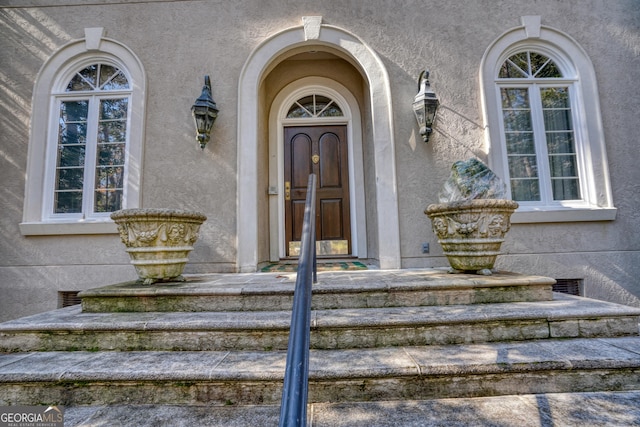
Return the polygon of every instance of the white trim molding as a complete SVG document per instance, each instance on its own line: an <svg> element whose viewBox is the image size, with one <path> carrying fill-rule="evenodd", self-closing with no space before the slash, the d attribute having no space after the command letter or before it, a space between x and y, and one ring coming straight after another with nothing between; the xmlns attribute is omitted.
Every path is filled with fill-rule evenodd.
<svg viewBox="0 0 640 427"><path fill-rule="evenodd" d="M27 164L23 218L20 228L22 235L87 234L117 233L117 229L108 216L91 220L82 219L50 220L44 211L47 188L47 164L51 159L47 157L48 145L52 139L50 135L51 124L57 111L53 111L52 92L60 83L61 79L68 78L73 69L88 63L105 60L118 65L125 71L132 87L131 115L128 145L126 155L127 171L123 207L135 208L140 206L144 132L144 113L146 94L146 76L141 61L129 48L118 42L104 37L104 30L100 28L87 28L85 32L85 38L72 41L62 47L45 62L38 75L34 88Z"/></svg>
<svg viewBox="0 0 640 427"><path fill-rule="evenodd" d="M508 177L508 166L506 150L502 128L499 92L497 88L498 71L505 60L516 52L526 50L540 51L552 57L565 70L570 71L574 92L575 124L580 163L582 186L584 190L580 201L566 202L555 205L539 206L530 202L524 202L511 218L514 223L593 221L615 220L616 210L613 204L597 83L594 67L585 50L571 37L555 29L542 25L540 16L522 16L522 25L507 31L495 40L487 49L482 59L480 70L480 83L482 94L483 112L486 130L485 135L485 149L488 154L489 166L506 181Z"/></svg>
<svg viewBox="0 0 640 427"><path fill-rule="evenodd" d="M375 52L359 38L343 29L322 24L317 39L307 41L304 26L287 29L267 39L251 53L242 70L239 81L238 106L238 168L237 183L238 187L237 204L237 271L242 272L256 271L258 266L258 189L259 89L266 72L274 60L285 52L306 45L322 45L340 52L354 62L362 73L368 86L371 113L372 135L376 180L378 255L380 269L401 268L399 222L395 152L390 84L387 72L382 62Z"/></svg>

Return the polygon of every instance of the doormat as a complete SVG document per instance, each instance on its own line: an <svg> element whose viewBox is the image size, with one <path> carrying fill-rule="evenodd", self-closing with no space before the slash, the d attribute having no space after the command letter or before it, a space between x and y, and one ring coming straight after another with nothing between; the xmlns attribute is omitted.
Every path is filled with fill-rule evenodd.
<svg viewBox="0 0 640 427"><path fill-rule="evenodd" d="M317 271L339 271L366 270L367 266L361 262L355 261L348 261L343 262L317 262ZM272 263L262 268L260 272L297 272L298 264L292 263Z"/></svg>

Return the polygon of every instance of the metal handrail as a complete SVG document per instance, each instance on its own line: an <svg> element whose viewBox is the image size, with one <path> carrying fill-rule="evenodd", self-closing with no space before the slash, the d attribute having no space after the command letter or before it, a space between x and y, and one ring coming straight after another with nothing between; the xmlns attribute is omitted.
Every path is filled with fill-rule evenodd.
<svg viewBox="0 0 640 427"><path fill-rule="evenodd" d="M287 355L279 425L281 427L305 426L307 419L307 407L310 335L311 304L312 284L317 282L316 242L315 233L315 219L316 175L312 173L309 177L305 207L304 220L301 241L301 247L295 288Z"/></svg>

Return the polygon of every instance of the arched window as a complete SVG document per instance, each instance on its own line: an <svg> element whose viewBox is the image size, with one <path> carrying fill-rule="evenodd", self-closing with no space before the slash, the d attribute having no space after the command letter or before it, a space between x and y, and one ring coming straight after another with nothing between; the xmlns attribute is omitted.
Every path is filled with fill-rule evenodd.
<svg viewBox="0 0 640 427"><path fill-rule="evenodd" d="M576 149L576 137L573 125L575 119L572 107L575 90L573 86L575 79L567 79L554 61L545 55L531 50L526 50L509 56L500 67L496 81L500 92L503 137L505 141L510 185L512 199L521 202L540 202L549 205L557 201L582 199L580 172Z"/></svg>
<svg viewBox="0 0 640 427"><path fill-rule="evenodd" d="M558 31L540 25L540 17L523 17L523 25L507 32L497 39L485 52L481 68L484 113L487 132L487 149L490 167L506 181L512 199L518 201L520 207L513 216L513 222L543 222L613 220L617 210L613 207L599 105L595 71L586 53L574 40Z"/></svg>
<svg viewBox="0 0 640 427"><path fill-rule="evenodd" d="M127 171L126 156L130 117L131 87L124 71L116 66L101 62L82 67L64 86L64 91L53 94L55 108L57 112L56 129L51 134L56 141L50 144L51 159L55 158L55 167L50 167L46 181L50 183L45 205L46 216L53 219L58 216L84 218L99 217L122 208L125 176Z"/></svg>
<svg viewBox="0 0 640 427"><path fill-rule="evenodd" d="M338 104L334 102L334 100L322 95L313 94L304 97L296 101L290 108L287 114L286 118L309 118L332 117L343 117L343 113Z"/></svg>
<svg viewBox="0 0 640 427"><path fill-rule="evenodd" d="M113 40L103 38L103 28L85 29L85 38L68 43L48 59L41 70L35 83L29 141L23 220L19 228L24 235L117 233L117 229L108 215L118 209L140 207L146 77L140 60L127 47Z"/></svg>

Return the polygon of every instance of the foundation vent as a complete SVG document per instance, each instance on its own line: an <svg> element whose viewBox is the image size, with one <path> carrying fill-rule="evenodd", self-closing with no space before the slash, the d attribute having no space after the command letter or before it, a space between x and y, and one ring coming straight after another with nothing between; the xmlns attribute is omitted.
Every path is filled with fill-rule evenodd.
<svg viewBox="0 0 640 427"><path fill-rule="evenodd" d="M583 296L582 287L582 279L556 279L557 283L553 287L553 291L566 294L578 296Z"/></svg>
<svg viewBox="0 0 640 427"><path fill-rule="evenodd" d="M74 305L80 304L81 300L78 296L80 291L58 291L58 308L62 308L67 307Z"/></svg>

